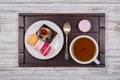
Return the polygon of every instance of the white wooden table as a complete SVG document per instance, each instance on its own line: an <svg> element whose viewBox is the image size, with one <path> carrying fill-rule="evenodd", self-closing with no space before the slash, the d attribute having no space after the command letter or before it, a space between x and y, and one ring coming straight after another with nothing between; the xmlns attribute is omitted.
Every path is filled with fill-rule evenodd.
<svg viewBox="0 0 120 80"><path fill-rule="evenodd" d="M120 24L120 0L0 0L0 80L120 80L120 27L118 27L118 20ZM41 67L18 67L18 13L105 13L106 15L106 39L105 43L106 47L105 52L106 50L106 67L104 68L80 67L81 68L71 67L72 68L66 67Z"/></svg>

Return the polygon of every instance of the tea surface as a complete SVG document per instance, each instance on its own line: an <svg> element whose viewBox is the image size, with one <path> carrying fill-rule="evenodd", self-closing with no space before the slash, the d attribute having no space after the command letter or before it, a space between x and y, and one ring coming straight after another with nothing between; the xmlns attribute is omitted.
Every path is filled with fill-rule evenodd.
<svg viewBox="0 0 120 80"><path fill-rule="evenodd" d="M91 60L94 56L96 51L96 47L93 41L87 38L81 38L77 40L76 40L74 44L73 45L73 52L75 57L79 60L85 62Z"/></svg>

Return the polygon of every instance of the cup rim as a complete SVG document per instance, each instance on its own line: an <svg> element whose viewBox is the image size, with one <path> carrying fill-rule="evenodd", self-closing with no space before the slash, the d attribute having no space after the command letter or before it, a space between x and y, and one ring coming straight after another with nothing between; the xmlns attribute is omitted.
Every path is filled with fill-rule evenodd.
<svg viewBox="0 0 120 80"><path fill-rule="evenodd" d="M98 48L98 44L95 39L90 36L86 35L81 35L79 36L78 36L72 40L71 44L70 45L70 49L69 47L70 54L74 61L78 62L76 63L84 64L88 64L94 61L94 59L95 61L98 55L99 49ZM78 39L80 38L84 38L83 37L87 38L91 40L92 40L96 47L96 51L94 56L91 60L87 61L83 62L85 61L81 61L77 59L76 59L73 53L72 47L74 42Z"/></svg>

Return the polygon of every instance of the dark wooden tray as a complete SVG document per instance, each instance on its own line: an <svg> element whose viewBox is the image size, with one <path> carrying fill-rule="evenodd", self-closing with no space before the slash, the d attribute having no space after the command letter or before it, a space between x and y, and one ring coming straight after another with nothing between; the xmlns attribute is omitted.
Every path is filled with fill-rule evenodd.
<svg viewBox="0 0 120 80"><path fill-rule="evenodd" d="M79 14L59 13L61 14L55 13L46 14L48 13L20 13L19 16L19 66L24 67L105 67L105 14L103 13L91 13ZM24 40L25 33L29 26L33 23L40 20L48 20L53 22L57 24L61 29L62 30L64 22L68 21L70 22L72 26L72 30L70 34L69 35L69 45L74 38L79 35L89 35L95 39L98 43L99 47L99 51L98 60L101 62L100 65L98 65L93 62L89 64L84 64L86 65L76 63L70 56L70 58L67 62L64 58L65 47L64 45L63 47L59 54L55 57L51 59L47 60L43 60L37 59L30 55L25 47ZM87 19L91 21L92 27L90 31L86 33L83 33L79 31L77 25L78 27L78 22L83 19ZM65 38L65 34L63 32L64 36ZM65 45L65 43L63 44Z"/></svg>

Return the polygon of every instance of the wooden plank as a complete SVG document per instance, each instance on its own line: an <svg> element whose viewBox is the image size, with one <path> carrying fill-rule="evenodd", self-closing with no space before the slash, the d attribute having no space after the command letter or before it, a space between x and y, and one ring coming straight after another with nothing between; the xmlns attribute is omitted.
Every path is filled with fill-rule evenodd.
<svg viewBox="0 0 120 80"><path fill-rule="evenodd" d="M74 13L72 12L77 13L82 13L80 12L85 13L89 13L98 12L96 13L100 12L105 13L111 14L112 17L112 15L117 16L115 15L120 13L118 12L114 12L114 11L118 10L119 12L120 8L119 6L120 6L119 4L112 5L114 4L108 4L102 5L104 4L96 4L98 5L94 4L90 5L92 4L85 4L87 5L81 4L70 4L69 9L68 6L69 4L60 4L56 3L54 4L40 4L42 5L36 4L25 4L27 5L21 4L17 4L19 5L13 4L2 4L0 5L1 11L2 12L7 12L5 13L10 12L22 12L29 13L27 12L34 13L44 13L42 12L47 13L54 13L52 12L61 13ZM113 11L112 13L108 13L110 12ZM50 7L45 7L48 6ZM65 10L62 9L64 8ZM110 20L112 19L107 19ZM117 5L117 9L116 7Z"/></svg>
<svg viewBox="0 0 120 80"><path fill-rule="evenodd" d="M103 15L104 16L106 15L103 13L96 13L98 14L94 13L80 13L82 14L78 13L19 13L20 16L32 17L30 16L34 17L35 16L41 16L45 17L47 14L47 17L54 16L52 17L58 16L65 17L67 15L69 17L74 17L72 16L76 17L79 17L81 14L81 17L92 17L90 16L95 17L103 17L104 19Z"/></svg>
<svg viewBox="0 0 120 80"><path fill-rule="evenodd" d="M24 59L24 53L23 52L19 52L19 66L23 65L25 60Z"/></svg>
<svg viewBox="0 0 120 80"><path fill-rule="evenodd" d="M24 29L23 28L19 28L19 40L18 38L19 42L19 45L18 43L19 47L19 52L24 52L24 39L23 41L24 37L24 33L23 35L24 31Z"/></svg>
<svg viewBox="0 0 120 80"><path fill-rule="evenodd" d="M100 50L101 52L105 52L105 28L103 27L104 28L100 28Z"/></svg>
<svg viewBox="0 0 120 80"><path fill-rule="evenodd" d="M100 27L103 27L104 29L105 25L105 17L100 17Z"/></svg>
<svg viewBox="0 0 120 80"><path fill-rule="evenodd" d="M103 64L105 67L104 63L105 65L105 53L101 53L100 56L102 59L100 59L102 65Z"/></svg>
<svg viewBox="0 0 120 80"><path fill-rule="evenodd" d="M19 27L24 27L24 17L23 16L19 16Z"/></svg>
<svg viewBox="0 0 120 80"><path fill-rule="evenodd" d="M8 4L15 3L15 4L22 3L43 3L41 4L50 3L97 3L95 4L100 3L106 4L107 3L112 3L116 4L120 2L119 0L110 0L108 1L104 0L100 1L94 0L15 0L17 1L11 0L1 0L0 3L10 3Z"/></svg>

